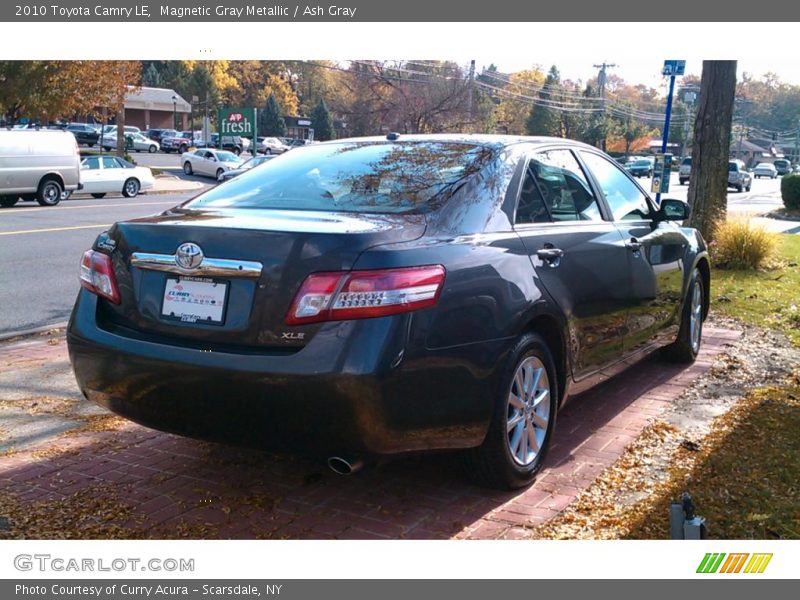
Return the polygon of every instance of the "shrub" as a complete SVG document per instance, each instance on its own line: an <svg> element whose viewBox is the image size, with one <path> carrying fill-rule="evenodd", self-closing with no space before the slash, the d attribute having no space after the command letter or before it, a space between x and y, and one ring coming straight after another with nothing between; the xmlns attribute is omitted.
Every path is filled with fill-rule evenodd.
<svg viewBox="0 0 800 600"><path fill-rule="evenodd" d="M784 205L787 209L794 210L800 209L800 175L785 175L781 181L781 193Z"/></svg>
<svg viewBox="0 0 800 600"><path fill-rule="evenodd" d="M775 255L778 239L777 235L766 230L762 227L752 225L748 220L733 219L723 223L716 228L711 248L713 262L716 267L736 270L757 269L767 266L768 261Z"/></svg>

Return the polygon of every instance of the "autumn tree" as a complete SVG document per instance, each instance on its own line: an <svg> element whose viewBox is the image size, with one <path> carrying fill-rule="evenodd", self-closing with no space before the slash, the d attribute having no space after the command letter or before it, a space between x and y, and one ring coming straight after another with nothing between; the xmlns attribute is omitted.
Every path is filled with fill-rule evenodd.
<svg viewBox="0 0 800 600"><path fill-rule="evenodd" d="M137 61L0 61L0 109L11 124L21 117L27 117L45 124L50 121L61 119L71 120L77 116L100 116L105 107L113 112L121 108L130 86L137 87L141 84L141 63Z"/></svg>
<svg viewBox="0 0 800 600"><path fill-rule="evenodd" d="M694 133L692 160L692 173L688 193L688 200L692 208L690 223L702 233L706 240L712 240L716 225L725 219L727 207L727 183L730 139L733 107L736 88L737 61L703 61L702 75Z"/></svg>
<svg viewBox="0 0 800 600"><path fill-rule="evenodd" d="M267 136L285 136L287 132L286 124L280 107L274 95L270 95L268 98L264 108L258 112L258 130L260 135Z"/></svg>
<svg viewBox="0 0 800 600"><path fill-rule="evenodd" d="M479 81L503 91L495 93L498 99L494 115L498 130L503 133L518 135L523 135L527 132L526 121L530 111L530 100L524 97L535 97L545 82L545 74L538 68L532 68L507 75L508 83L503 83L501 77L488 72L479 77Z"/></svg>
<svg viewBox="0 0 800 600"><path fill-rule="evenodd" d="M312 117L314 128L315 139L322 141L328 141L336 137L333 121L324 100L321 99L312 112Z"/></svg>

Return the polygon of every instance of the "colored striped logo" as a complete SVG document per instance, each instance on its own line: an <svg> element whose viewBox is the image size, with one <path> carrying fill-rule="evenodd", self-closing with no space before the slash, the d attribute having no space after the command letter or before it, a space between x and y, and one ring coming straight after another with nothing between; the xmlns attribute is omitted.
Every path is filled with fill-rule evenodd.
<svg viewBox="0 0 800 600"><path fill-rule="evenodd" d="M752 554L746 553L706 553L696 571L698 573L723 573L727 574L750 573L763 573L770 561L773 555L772 553L756 553Z"/></svg>

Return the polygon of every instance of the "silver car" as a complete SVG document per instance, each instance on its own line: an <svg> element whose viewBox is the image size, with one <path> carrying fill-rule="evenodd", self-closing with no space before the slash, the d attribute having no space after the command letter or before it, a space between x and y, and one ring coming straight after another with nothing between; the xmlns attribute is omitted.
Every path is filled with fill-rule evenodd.
<svg viewBox="0 0 800 600"><path fill-rule="evenodd" d="M751 174L747 172L744 162L740 160L730 160L729 163L728 182L727 187L733 187L739 192L751 190L752 180Z"/></svg>
<svg viewBox="0 0 800 600"><path fill-rule="evenodd" d="M210 176L219 181L220 176L227 171L239 168L243 162L238 156L231 152L222 150L210 149L198 149L193 151L183 153L181 157L184 173L188 175L196 174Z"/></svg>
<svg viewBox="0 0 800 600"><path fill-rule="evenodd" d="M37 200L40 205L51 206L58 204L64 195L81 188L80 179L80 158L78 145L75 137L68 131L24 129L26 130L0 130L0 207L10 207L17 203L20 198L24 200Z"/></svg>

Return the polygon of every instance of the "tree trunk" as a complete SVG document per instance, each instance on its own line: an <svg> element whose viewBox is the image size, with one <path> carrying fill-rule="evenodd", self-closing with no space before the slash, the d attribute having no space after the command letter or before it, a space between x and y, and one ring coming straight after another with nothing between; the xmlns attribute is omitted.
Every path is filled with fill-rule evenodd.
<svg viewBox="0 0 800 600"><path fill-rule="evenodd" d="M688 197L692 210L690 225L698 229L708 242L713 238L715 227L725 219L727 208L727 181L733 106L736 86L737 61L704 61L693 142L691 174Z"/></svg>
<svg viewBox="0 0 800 600"><path fill-rule="evenodd" d="M124 106L118 110L116 115L117 133L116 155L123 158L125 154L126 141L125 134L125 111Z"/></svg>

